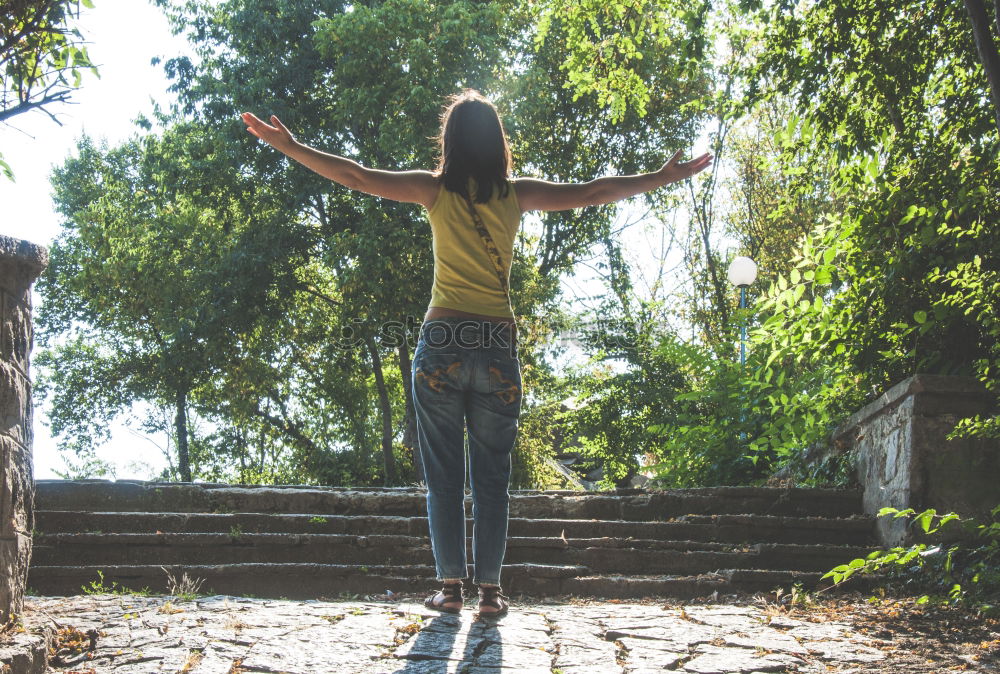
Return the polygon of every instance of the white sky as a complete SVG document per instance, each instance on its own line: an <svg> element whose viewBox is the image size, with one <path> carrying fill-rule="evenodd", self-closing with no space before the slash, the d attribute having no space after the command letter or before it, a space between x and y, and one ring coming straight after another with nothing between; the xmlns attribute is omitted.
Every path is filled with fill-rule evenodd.
<svg viewBox="0 0 1000 674"><path fill-rule="evenodd" d="M100 79L86 72L82 87L73 94L75 104L48 107L62 123L60 127L43 112L34 111L13 118L0 125L0 151L15 172L16 183L0 178L0 233L48 246L60 232L60 218L53 210L48 177L53 166L61 165L83 133L114 144L137 132L133 121L138 114L152 112L151 98L165 104L171 99L161 65L151 66L152 57L167 58L190 51L184 38L171 35L165 18L157 8L141 0L95 0L95 8L82 10L79 26L88 44L89 55L100 68ZM111 442L98 450L99 458L111 464L117 479L148 479L167 465L161 448L165 443L164 438L141 436L121 423L113 425ZM36 479L58 478L52 469L65 470L64 462L46 424L45 409L36 406L34 430L34 473ZM629 230L627 250L638 258L654 255L661 242L660 226L647 224ZM566 279L566 293L588 295L589 275L583 269L579 277ZM694 148L688 156L695 156L704 150ZM697 145L706 146L705 138Z"/></svg>
<svg viewBox="0 0 1000 674"><path fill-rule="evenodd" d="M73 93L74 104L49 107L64 126L57 125L44 112L34 111L10 118L7 125L0 124L0 151L15 173L16 183L0 176L0 233L48 246L60 231L59 216L54 212L48 179L52 166L62 164L84 132L112 143L125 139L137 130L131 121L139 114L152 112L151 96L162 103L170 100L162 67L149 65L154 55L168 58L187 51L186 41L170 34L166 19L158 9L141 0L96 0L94 9L82 9L79 25L92 60L99 66L100 80L87 71L80 89ZM114 427L112 442L100 450L99 456L118 467L116 478L144 479L166 466L166 459L154 445L121 427ZM34 475L36 479L57 478L53 470L65 468L46 426L43 410L35 408Z"/></svg>

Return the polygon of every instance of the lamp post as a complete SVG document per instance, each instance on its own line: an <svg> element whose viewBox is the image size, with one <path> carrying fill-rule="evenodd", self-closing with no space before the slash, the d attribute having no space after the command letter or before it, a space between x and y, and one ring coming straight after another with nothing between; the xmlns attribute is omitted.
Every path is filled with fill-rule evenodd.
<svg viewBox="0 0 1000 674"><path fill-rule="evenodd" d="M740 309L746 309L746 288L753 283L757 275L757 264L751 259L744 256L736 256L730 265L728 272L728 279L732 284L740 289ZM744 319L741 324L740 353L741 368L745 366L746 323Z"/></svg>
<svg viewBox="0 0 1000 674"><path fill-rule="evenodd" d="M740 289L740 309L746 309L746 288L753 283L757 275L757 264L751 259L744 256L738 256L731 262L728 272L728 279L732 284ZM740 355L741 371L745 369L746 318L741 316L740 347ZM745 410L741 402L740 424L741 428L739 436L741 445L746 441L746 433L742 427L745 421ZM741 380L741 390L744 385Z"/></svg>

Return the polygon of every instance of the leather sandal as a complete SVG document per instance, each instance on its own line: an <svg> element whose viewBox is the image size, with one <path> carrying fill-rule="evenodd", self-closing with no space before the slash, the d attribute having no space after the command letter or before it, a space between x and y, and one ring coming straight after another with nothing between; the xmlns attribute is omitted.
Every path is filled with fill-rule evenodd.
<svg viewBox="0 0 1000 674"><path fill-rule="evenodd" d="M488 586L479 586L479 593L480 597L479 602L480 606L485 604L499 610L486 612L479 610L476 615L484 618L489 617L498 617L506 614L509 608L508 597L502 593L500 587Z"/></svg>
<svg viewBox="0 0 1000 674"><path fill-rule="evenodd" d="M445 597L440 605L434 602L438 592L424 600L424 606L433 609L447 613L461 613L461 607L456 607L444 606L445 603L463 602L462 592L463 584L461 582L452 584L444 583L440 592Z"/></svg>

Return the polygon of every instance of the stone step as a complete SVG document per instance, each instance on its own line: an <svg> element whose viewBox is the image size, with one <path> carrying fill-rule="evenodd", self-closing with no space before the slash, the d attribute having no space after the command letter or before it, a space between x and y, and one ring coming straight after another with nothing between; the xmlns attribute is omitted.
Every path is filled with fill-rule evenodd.
<svg viewBox="0 0 1000 674"><path fill-rule="evenodd" d="M117 591L125 590L169 593L167 570L179 582L185 574L194 581L202 580L198 593L297 599L319 598L334 599L350 594L428 593L438 586L432 566L370 566L322 564L248 564L208 565L32 566L29 571L28 586L32 594L38 596L69 596L97 587ZM800 582L807 591L828 587L829 579L821 581L821 573L727 570L717 573L685 576L673 575L654 575L632 576L594 574L584 567L560 567L535 564L504 565L501 581L506 593L512 596L520 594L537 597L567 595L598 598L627 598L650 597L691 598L734 593L770 591L777 587L789 590L792 583ZM878 577L858 576L845 585L844 589L865 591L875 586ZM467 578L467 586L472 592L471 579Z"/></svg>
<svg viewBox="0 0 1000 674"><path fill-rule="evenodd" d="M534 519L515 517L509 519L509 536L596 537L631 537L639 539L680 541L818 543L862 545L873 544L875 518L868 516L837 518L754 515L683 515L667 522L645 522L614 520ZM35 530L44 533L76 533L84 520L89 531L128 533L183 532L194 533L227 532L236 528L245 533L276 533L428 536L427 517L355 515L333 515L234 513L229 514L156 512L152 513L90 512L35 510ZM467 521L467 535L472 536L472 519Z"/></svg>
<svg viewBox="0 0 1000 674"><path fill-rule="evenodd" d="M404 564L433 564L433 555L427 537L395 535L297 534L276 533L231 535L219 533L165 533L155 534L84 533L78 534L39 534L33 538L32 565L55 566L68 559L73 564L182 564L195 560L200 564L273 563ZM730 544L693 541L665 541L607 537L599 538L508 537L506 562L586 566L600 573L657 573L690 574L729 568L823 571L869 553L870 547L817 544ZM472 560L471 539L467 538L467 557Z"/></svg>
<svg viewBox="0 0 1000 674"><path fill-rule="evenodd" d="M634 598L657 597L687 598L706 597L717 591L719 595L740 593L772 592L779 587L787 594L795 583L801 583L803 589L809 591L824 590L829 592L848 591L871 591L886 579L883 573L866 576L854 576L840 588L832 587L831 579L823 579L824 572L722 569L716 572L691 576L631 575L600 575L560 578L559 582L560 594L600 598ZM544 584L529 577L521 582L524 589L518 591L531 595L548 596L544 591ZM537 593L526 588L530 585L538 587Z"/></svg>
<svg viewBox="0 0 1000 674"><path fill-rule="evenodd" d="M426 515L426 491L419 488L359 489L301 485L264 486L217 483L187 483L128 480L35 480L35 508L45 510L147 512L233 513L237 512L333 515L381 515L416 516ZM634 489L611 492L542 491L511 490L510 516L514 517L648 521L664 521L684 515L752 514L782 516L848 517L862 513L861 492L857 490L800 488L731 487L707 487L658 491ZM471 498L466 497L467 514L471 516Z"/></svg>

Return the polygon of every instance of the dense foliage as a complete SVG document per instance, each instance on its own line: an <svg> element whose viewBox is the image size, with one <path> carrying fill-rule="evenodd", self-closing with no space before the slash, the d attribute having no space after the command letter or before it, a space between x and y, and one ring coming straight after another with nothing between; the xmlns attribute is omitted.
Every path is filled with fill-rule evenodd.
<svg viewBox="0 0 1000 674"><path fill-rule="evenodd" d="M997 170L998 139L986 83L970 34L969 20L959 4L904 3L866 12L846 1L793 12L779 5L765 11L764 49L753 70L756 97L789 93L798 103L799 121L790 125L786 154L812 147L828 147L834 152L812 168L830 181L830 202L795 258L796 268L771 287L755 308L762 320L753 348L768 354L764 366L754 372L758 408L769 416L769 428L756 442L789 454L823 438L846 413L907 376L920 372L979 376L988 387L995 389L996 347L1000 339L995 316L1000 235L992 224L1000 217L1000 187ZM997 422L986 420L964 427L987 432ZM805 56L804 46L828 45ZM899 55L887 63L884 53Z"/></svg>
<svg viewBox="0 0 1000 674"><path fill-rule="evenodd" d="M568 3L292 0L160 2L193 54L164 63L178 100L155 120L164 128L112 149L85 142L53 179L66 226L44 281L41 323L43 390L51 395L53 428L73 447L87 449L105 421L140 401L151 407L147 425L169 431L183 478L401 485L418 479L408 378L414 333L431 286L430 232L419 208L349 192L267 150L244 132L238 113L278 114L303 141L384 169L431 168L440 103L460 87L475 86L497 101L512 141L516 173L567 182L654 169L678 147L707 143L716 156L714 171L625 204L526 217L512 263L512 298L521 325L526 407L515 459L515 486L556 486L564 480L551 455L572 453L602 487L628 486L644 475L660 486L761 483L780 467L793 468L852 411L908 375L923 372L974 375L996 393L1000 360L1000 187L997 168L999 104L991 88L998 16L980 0L963 3L775 2L686 3L644 0ZM761 269L743 310L724 272L733 254L753 256ZM799 471L798 480L841 484L850 471L834 465ZM998 417L963 420L955 433L1000 435ZM750 328L746 364L739 357L740 325ZM641 244L637 231L654 232L658 246Z"/></svg>

